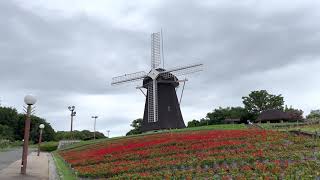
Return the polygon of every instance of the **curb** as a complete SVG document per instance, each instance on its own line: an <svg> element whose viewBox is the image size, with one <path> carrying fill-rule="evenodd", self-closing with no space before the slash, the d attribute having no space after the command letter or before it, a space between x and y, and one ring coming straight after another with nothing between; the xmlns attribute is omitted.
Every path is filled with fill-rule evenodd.
<svg viewBox="0 0 320 180"><path fill-rule="evenodd" d="M54 160L52 156L53 156L51 152L49 155L48 153L49 168L48 166L49 170L49 180L60 180L60 177L58 175L55 164Z"/></svg>

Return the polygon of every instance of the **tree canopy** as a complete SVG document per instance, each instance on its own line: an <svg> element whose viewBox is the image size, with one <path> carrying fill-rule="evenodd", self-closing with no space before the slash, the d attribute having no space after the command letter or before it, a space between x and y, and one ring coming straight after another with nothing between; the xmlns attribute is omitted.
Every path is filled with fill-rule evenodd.
<svg viewBox="0 0 320 180"><path fill-rule="evenodd" d="M257 91L253 91L247 96L242 97L244 106L247 111L255 115L257 115L266 110L275 109L283 110L284 100L284 99L280 93L280 95L276 95L270 94L265 90L261 90Z"/></svg>
<svg viewBox="0 0 320 180"><path fill-rule="evenodd" d="M211 112L207 113L206 119L210 120L209 121L209 124L219 124L224 123L224 120L227 119L239 119L243 121L250 119L250 116L245 108L241 107L237 106L239 107L228 107L224 108L220 107L217 109L215 109Z"/></svg>
<svg viewBox="0 0 320 180"><path fill-rule="evenodd" d="M303 120L303 111L299 109L295 109L291 107L289 108L286 106L284 109L284 99L281 94L277 95L270 94L265 90L259 90L257 91L253 91L247 96L242 97L244 107L239 106L235 107L225 107L227 108L220 107L215 109L211 112L207 113L206 117L199 120L193 120L188 122L188 127L203 126L207 125L216 124L226 123L225 119L240 119L240 123L245 123L249 120L255 120L261 112L266 110L277 109L286 112L290 117L290 121ZM310 117L320 117L320 110L311 113Z"/></svg>
<svg viewBox="0 0 320 180"><path fill-rule="evenodd" d="M16 109L7 107L0 107L0 139L4 139L15 140L19 138L16 134L16 130L18 126L18 113Z"/></svg>
<svg viewBox="0 0 320 180"><path fill-rule="evenodd" d="M320 119L320 109L316 109L318 110L311 110L310 114L306 116L308 117L305 118L310 119Z"/></svg>
<svg viewBox="0 0 320 180"><path fill-rule="evenodd" d="M291 106L288 108L287 104L284 109L284 113L285 112L289 115L290 119L289 121L293 121L302 120L303 118L303 111L299 109L295 109Z"/></svg>
<svg viewBox="0 0 320 180"><path fill-rule="evenodd" d="M142 133L141 128L142 123L143 119L142 118L138 118L138 119L133 120L130 126L134 128L133 129L129 131L126 135L126 136L136 134L140 134Z"/></svg>
<svg viewBox="0 0 320 180"><path fill-rule="evenodd" d="M74 130L73 132L67 131L58 131L55 138L57 141L62 140L72 139L83 140L89 140L94 139L94 132L92 132L88 130L84 130L80 131ZM95 135L96 139L106 138L104 134L100 132L96 131Z"/></svg>
<svg viewBox="0 0 320 180"><path fill-rule="evenodd" d="M237 106L239 107L225 107L227 108L220 107L216 109L215 109L211 112L207 113L206 117L201 119L199 120L201 121L195 120L189 121L188 123L188 127L202 126L207 125L220 124L224 124L226 119L240 119L240 122L245 123L246 121L247 120L252 118L250 114L245 108L241 107Z"/></svg>
<svg viewBox="0 0 320 180"><path fill-rule="evenodd" d="M26 117L25 114L19 114L16 109L8 107L0 107L0 139L8 139L12 141L15 140L22 140L24 137L24 131L25 121ZM39 125L44 123L45 127L43 131L43 141L49 141L54 140L55 136L55 133L53 129L49 123L47 123L45 119L35 116L31 116L30 133L30 140L34 142L37 142L39 137Z"/></svg>

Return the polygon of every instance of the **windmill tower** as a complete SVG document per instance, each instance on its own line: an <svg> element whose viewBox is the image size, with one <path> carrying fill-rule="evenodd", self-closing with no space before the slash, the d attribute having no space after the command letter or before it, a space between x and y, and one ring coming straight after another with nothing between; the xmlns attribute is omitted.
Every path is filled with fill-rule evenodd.
<svg viewBox="0 0 320 180"><path fill-rule="evenodd" d="M161 45L160 41L161 37L160 32L151 34L151 70L147 73L143 71L138 72L112 78L112 85L118 85L135 81L143 80L143 85L137 88L141 90L146 97L144 114L141 129L144 132L153 130L168 129L180 128L184 128L185 126L181 112L180 108L180 104L177 97L176 89L182 81L184 84L187 79L181 80L178 79L177 76L188 74L196 72L201 71L203 64L195 64L182 66L168 69L160 68L161 62ZM147 93L143 92L142 89L147 89Z"/></svg>

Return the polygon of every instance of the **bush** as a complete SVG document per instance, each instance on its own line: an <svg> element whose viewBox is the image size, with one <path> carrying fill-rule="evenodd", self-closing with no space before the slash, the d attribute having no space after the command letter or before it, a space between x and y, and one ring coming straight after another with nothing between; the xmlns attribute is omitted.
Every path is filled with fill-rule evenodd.
<svg viewBox="0 0 320 180"><path fill-rule="evenodd" d="M58 148L58 144L60 143L57 142L43 142L45 143L41 143L40 148L41 151L50 152L54 151Z"/></svg>
<svg viewBox="0 0 320 180"><path fill-rule="evenodd" d="M10 146L10 141L6 139L0 139L0 149L5 148Z"/></svg>
<svg viewBox="0 0 320 180"><path fill-rule="evenodd" d="M9 139L0 139L0 149L8 148L11 147L22 146L23 144L23 142L21 141L12 141L14 142L7 140Z"/></svg>
<svg viewBox="0 0 320 180"><path fill-rule="evenodd" d="M14 139L13 137L14 137L13 133L13 129L6 125L1 125L0 123L0 138L3 139L7 139L11 141L15 140Z"/></svg>
<svg viewBox="0 0 320 180"><path fill-rule="evenodd" d="M65 131L58 131L56 134L56 138L55 136L56 141L63 140L75 140L73 139L82 140L89 140L94 139L94 133L87 130L84 130L80 131L74 130L73 132ZM103 133L96 131L96 139L99 139L106 138Z"/></svg>
<svg viewBox="0 0 320 180"><path fill-rule="evenodd" d="M12 141L10 145L14 147L19 146L23 146L24 141L23 143L23 141L13 141L13 143ZM32 141L31 140L31 142L32 142Z"/></svg>

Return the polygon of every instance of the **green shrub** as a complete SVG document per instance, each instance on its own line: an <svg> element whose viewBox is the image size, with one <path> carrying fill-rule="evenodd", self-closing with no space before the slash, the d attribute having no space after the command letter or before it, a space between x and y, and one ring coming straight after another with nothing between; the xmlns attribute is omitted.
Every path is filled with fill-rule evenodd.
<svg viewBox="0 0 320 180"><path fill-rule="evenodd" d="M10 141L6 139L0 139L0 149L3 148L9 147L10 145Z"/></svg>
<svg viewBox="0 0 320 180"><path fill-rule="evenodd" d="M12 141L14 142L7 140L9 139L0 139L0 149L10 148L11 147L22 146L23 144L23 142L21 141Z"/></svg>
<svg viewBox="0 0 320 180"><path fill-rule="evenodd" d="M57 132L55 137L56 141L63 140L90 140L94 139L94 133L87 130L84 130L80 131L74 130L73 132L65 131L59 131ZM106 138L103 133L96 131L96 139L99 139Z"/></svg>
<svg viewBox="0 0 320 180"><path fill-rule="evenodd" d="M11 146L15 147L18 146L23 146L23 141L17 141L19 140L11 142Z"/></svg>
<svg viewBox="0 0 320 180"><path fill-rule="evenodd" d="M13 135L14 137L13 133L13 129L8 126L4 125L1 125L0 123L0 139L7 139L11 141L12 141L14 140Z"/></svg>
<svg viewBox="0 0 320 180"><path fill-rule="evenodd" d="M40 148L41 151L51 152L56 150L58 148L58 144L60 143L57 142L43 142L45 143L41 143Z"/></svg>

